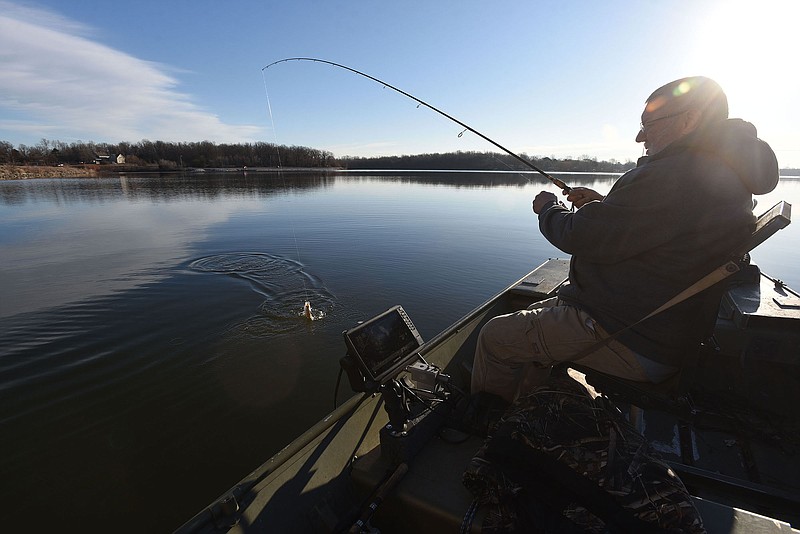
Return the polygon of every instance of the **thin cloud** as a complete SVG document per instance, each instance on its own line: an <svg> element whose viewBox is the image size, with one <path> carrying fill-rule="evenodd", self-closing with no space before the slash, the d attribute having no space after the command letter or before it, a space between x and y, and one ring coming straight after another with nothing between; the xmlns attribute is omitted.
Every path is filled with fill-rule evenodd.
<svg viewBox="0 0 800 534"><path fill-rule="evenodd" d="M167 73L166 66L140 59L91 40L92 29L53 13L21 6L0 0L0 100L0 112L7 117L0 121L0 128L15 132L41 132L41 137L96 139L102 141L134 141L145 138L173 141L208 140L218 142L240 142L256 140L265 134L261 126L226 124L216 115L196 104L189 94L179 91L179 81Z"/></svg>

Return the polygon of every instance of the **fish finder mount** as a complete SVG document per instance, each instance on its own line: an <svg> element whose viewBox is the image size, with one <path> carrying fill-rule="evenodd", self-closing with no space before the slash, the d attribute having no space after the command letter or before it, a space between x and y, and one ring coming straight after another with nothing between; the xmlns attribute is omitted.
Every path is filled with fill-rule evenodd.
<svg viewBox="0 0 800 534"><path fill-rule="evenodd" d="M442 417L430 417L431 413L443 411L438 407L446 397L443 386L448 383L450 377L425 361L419 353L423 340L410 318L401 306L397 305L343 333L348 355L340 359L341 368L347 373L351 387L355 392L380 393L390 422L381 432L382 450L395 461L405 461L415 454L441 422ZM408 371L408 375L398 378L401 371Z"/></svg>

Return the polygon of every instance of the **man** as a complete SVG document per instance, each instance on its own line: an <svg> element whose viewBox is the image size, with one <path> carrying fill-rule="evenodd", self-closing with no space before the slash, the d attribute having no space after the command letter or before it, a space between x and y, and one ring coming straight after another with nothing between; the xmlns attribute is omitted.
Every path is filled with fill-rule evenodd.
<svg viewBox="0 0 800 534"><path fill-rule="evenodd" d="M634 324L723 263L748 236L754 223L752 194L766 194L778 184L778 165L771 147L756 137L756 127L739 119L728 119L728 99L717 83L703 76L676 80L654 91L647 100L636 141L644 143L646 153L632 170L620 177L606 197L588 188L574 188L566 197L577 209L574 213L561 204L553 193L543 191L533 199L533 211L538 214L540 231L554 245L571 256L569 283L560 289L557 297L518 312L492 319L483 327L477 344L472 379L472 391L498 395L509 402L531 387L544 381L554 363L572 361L630 380L658 383L677 373L685 351L695 350L701 338L696 325L703 323L702 298L692 297L639 324ZM598 341L633 324L606 345L597 347ZM577 360L581 352L594 345L597 349Z"/></svg>

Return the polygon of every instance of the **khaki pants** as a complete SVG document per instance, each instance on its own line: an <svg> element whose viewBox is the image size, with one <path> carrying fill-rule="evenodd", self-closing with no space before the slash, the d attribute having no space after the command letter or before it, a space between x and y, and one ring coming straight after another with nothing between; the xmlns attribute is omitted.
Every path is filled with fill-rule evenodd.
<svg viewBox="0 0 800 534"><path fill-rule="evenodd" d="M491 319L482 329L478 339L473 367L471 389L473 393L484 391L498 395L511 402L531 388L545 382L553 365L568 361L583 350L609 335L589 315L575 307L565 305L555 297L535 304L527 309ZM647 375L632 351L617 341L613 341L575 362L600 371L634 381L649 382Z"/></svg>

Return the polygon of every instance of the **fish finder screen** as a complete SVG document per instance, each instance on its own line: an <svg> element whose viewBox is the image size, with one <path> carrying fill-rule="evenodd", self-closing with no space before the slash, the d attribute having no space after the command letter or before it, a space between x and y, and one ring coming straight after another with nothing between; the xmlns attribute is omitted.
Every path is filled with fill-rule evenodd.
<svg viewBox="0 0 800 534"><path fill-rule="evenodd" d="M410 319L401 306L395 306L385 312L361 324L354 328L344 332L345 341L352 356L357 359L360 365L370 379L381 383L422 345L422 339Z"/></svg>

